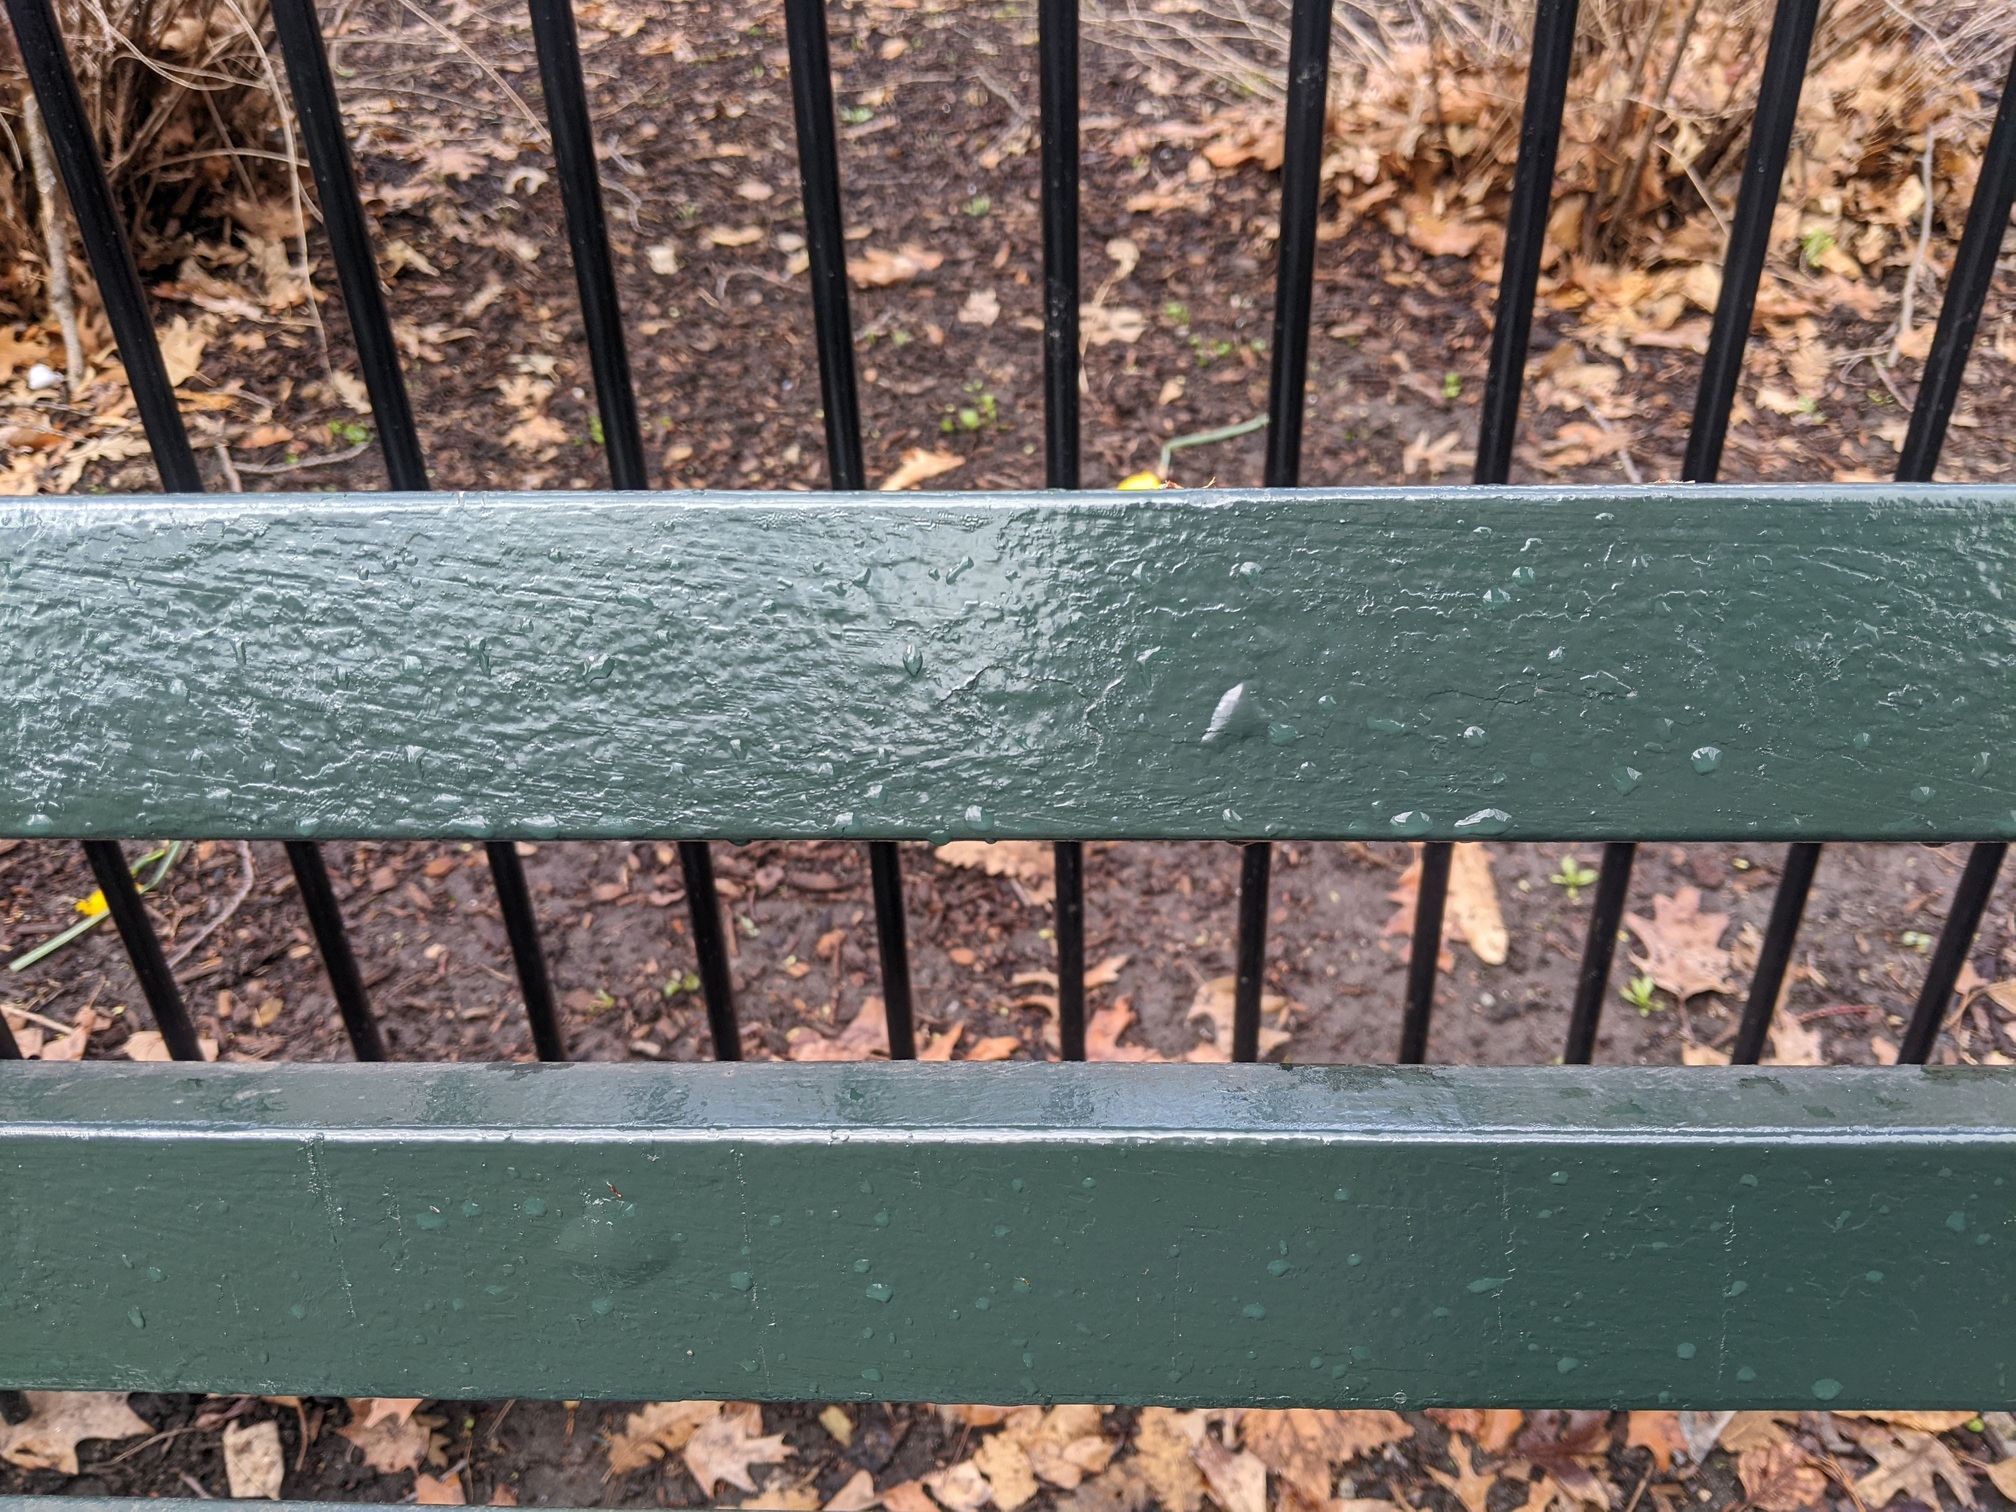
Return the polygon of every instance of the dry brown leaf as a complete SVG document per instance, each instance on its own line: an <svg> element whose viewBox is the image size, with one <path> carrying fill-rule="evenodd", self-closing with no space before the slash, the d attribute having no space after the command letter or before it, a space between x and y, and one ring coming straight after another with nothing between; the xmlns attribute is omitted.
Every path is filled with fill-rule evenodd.
<svg viewBox="0 0 2016 1512"><path fill-rule="evenodd" d="M823 1512L863 1512L879 1504L880 1498L875 1490L872 1475L863 1468L848 1479L824 1505Z"/></svg>
<svg viewBox="0 0 2016 1512"><path fill-rule="evenodd" d="M1738 1472L1750 1504L1762 1512L1803 1512L1822 1503L1827 1485L1826 1477L1803 1448L1787 1440L1743 1452L1738 1459Z"/></svg>
<svg viewBox="0 0 2016 1512"><path fill-rule="evenodd" d="M1502 1453L1511 1443L1523 1423L1524 1413L1515 1409L1428 1409L1427 1415L1452 1433L1460 1433L1472 1439L1485 1453L1495 1455Z"/></svg>
<svg viewBox="0 0 2016 1512"><path fill-rule="evenodd" d="M733 227L722 225L712 225L701 231L701 239L710 245L725 248L733 248L755 244L763 239L765 230L759 225L748 225Z"/></svg>
<svg viewBox="0 0 2016 1512"><path fill-rule="evenodd" d="M1934 1434L1947 1432L1964 1425L1980 1415L1972 1411L1847 1411L1834 1416L1872 1421Z"/></svg>
<svg viewBox="0 0 2016 1512"><path fill-rule="evenodd" d="M991 1486L970 1458L945 1469L928 1473L920 1479L932 1496L947 1512L977 1512L992 1496Z"/></svg>
<svg viewBox="0 0 2016 1512"><path fill-rule="evenodd" d="M1853 1490L1857 1499L1873 1511L1884 1506L1901 1493L1931 1508L1942 1505L1934 1480L1944 1480L1954 1499L1967 1508L1978 1505L1970 1477L1952 1449L1934 1434L1889 1424L1845 1424L1877 1466L1854 1482ZM1764 1512L1781 1512L1768 1507Z"/></svg>
<svg viewBox="0 0 2016 1512"><path fill-rule="evenodd" d="M910 1480L888 1488L881 1494L881 1504L887 1512L939 1512L938 1507L919 1480Z"/></svg>
<svg viewBox="0 0 2016 1512"><path fill-rule="evenodd" d="M1658 986L1682 1001L1705 992L1733 992L1734 984L1729 980L1730 954L1718 943L1729 922L1727 915L1702 912L1698 887L1682 886L1671 896L1655 895L1651 920L1626 912L1624 921L1645 948L1645 955L1632 955L1632 963Z"/></svg>
<svg viewBox="0 0 2016 1512"><path fill-rule="evenodd" d="M1022 1046L1021 1040L1015 1035L985 1037L972 1044L963 1060L971 1062L995 1062L1009 1060Z"/></svg>
<svg viewBox="0 0 2016 1512"><path fill-rule="evenodd" d="M511 427L504 435L505 444L528 453L537 453L549 447L565 444L572 438L566 427L550 416L541 413L529 416Z"/></svg>
<svg viewBox="0 0 2016 1512"><path fill-rule="evenodd" d="M1157 1505L1166 1512L1199 1512L1206 1485L1193 1456L1205 1436L1206 1413L1147 1406L1136 1419L1132 1456L1126 1463L1136 1470L1152 1492Z"/></svg>
<svg viewBox="0 0 2016 1512"><path fill-rule="evenodd" d="M1689 1042L1682 1045L1682 1063L1689 1066L1726 1066L1730 1064L1731 1056L1729 1050Z"/></svg>
<svg viewBox="0 0 2016 1512"><path fill-rule="evenodd" d="M1128 954L1118 954L1106 958L1085 972L1084 985L1088 991L1114 984L1130 959Z"/></svg>
<svg viewBox="0 0 2016 1512"><path fill-rule="evenodd" d="M1983 1468L1990 1481L2007 1500L2016 1501L2016 1455L1993 1463L1986 1464Z"/></svg>
<svg viewBox="0 0 2016 1512"><path fill-rule="evenodd" d="M956 314L958 323L991 328L998 320L1001 310L999 298L992 289L978 289L971 291Z"/></svg>
<svg viewBox="0 0 2016 1512"><path fill-rule="evenodd" d="M1826 1064L1819 1031L1801 1024L1781 1007L1775 1013L1771 1025L1771 1052L1763 1057L1763 1063L1773 1065L1818 1066Z"/></svg>
<svg viewBox="0 0 2016 1512"><path fill-rule="evenodd" d="M1147 329L1146 317L1140 309L1087 304L1080 307L1080 339L1086 346L1101 347L1117 343L1131 345L1139 341Z"/></svg>
<svg viewBox="0 0 2016 1512"><path fill-rule="evenodd" d="M1260 1457L1272 1471L1290 1485L1312 1506L1326 1507L1334 1487L1337 1468L1359 1457L1413 1436L1413 1430L1399 1414L1383 1410L1341 1410L1296 1408L1283 1410L1251 1410L1240 1418L1241 1446Z"/></svg>
<svg viewBox="0 0 2016 1512"><path fill-rule="evenodd" d="M1006 1432L985 1437L976 1448L971 1460L992 1487L993 1502L1004 1512L1011 1512L1036 1495L1039 1488L1027 1451L1015 1437Z"/></svg>
<svg viewBox="0 0 2016 1512"><path fill-rule="evenodd" d="M354 1420L336 1431L357 1447L367 1465L381 1473L394 1474L418 1468L433 1447L433 1433L426 1425L411 1418L392 1416L365 1423Z"/></svg>
<svg viewBox="0 0 2016 1512"><path fill-rule="evenodd" d="M353 1422L368 1428L388 1419L400 1423L407 1421L426 1399L422 1398L363 1398L348 1400Z"/></svg>
<svg viewBox="0 0 2016 1512"><path fill-rule="evenodd" d="M459 1506L468 1504L460 1473L452 1471L439 1477L423 1472L416 1472L414 1486L414 1499L417 1504Z"/></svg>
<svg viewBox="0 0 2016 1512"><path fill-rule="evenodd" d="M740 1505L744 1512L821 1512L821 1499L815 1485L809 1482L790 1483L781 1478L767 1486L755 1496L745 1500Z"/></svg>
<svg viewBox="0 0 2016 1512"><path fill-rule="evenodd" d="M950 1062L953 1058L953 1053L964 1031L964 1021L957 1021L946 1031L932 1034L927 1044L918 1051L917 1060L925 1062Z"/></svg>
<svg viewBox="0 0 2016 1512"><path fill-rule="evenodd" d="M896 253L875 249L865 249L861 257L847 259L848 276L858 285L865 288L886 287L913 279L918 273L937 269L944 260L943 254L912 244L906 244Z"/></svg>
<svg viewBox="0 0 2016 1512"><path fill-rule="evenodd" d="M889 1054L887 1022L883 1001L878 997L867 997L848 1026L837 1039L828 1039L806 1025L794 1026L787 1034L787 1059L800 1062L835 1062L858 1061Z"/></svg>
<svg viewBox="0 0 2016 1512"><path fill-rule="evenodd" d="M163 361L172 387L181 387L188 379L197 374L208 341L215 329L215 321L207 318L192 326L186 317L176 315L167 328L156 331Z"/></svg>
<svg viewBox="0 0 2016 1512"><path fill-rule="evenodd" d="M1734 1413L1717 1434L1715 1443L1734 1455L1788 1441L1783 1424L1788 1414L1751 1411Z"/></svg>
<svg viewBox="0 0 2016 1512"><path fill-rule="evenodd" d="M1429 1475L1459 1500L1468 1512L1487 1512L1487 1501L1495 1480L1495 1473L1479 1472L1477 1448L1458 1438L1451 1443L1450 1455L1457 1468L1456 1475L1450 1476L1432 1465L1423 1465ZM1456 1451L1460 1445L1468 1454L1460 1457ZM1469 1460L1468 1469L1463 1462L1465 1457Z"/></svg>
<svg viewBox="0 0 2016 1512"><path fill-rule="evenodd" d="M1046 906L1055 900L1054 847L1046 841L954 841L935 847L934 854L939 861L961 868L980 868L989 876L1008 876L1021 884L1024 897L1033 906Z"/></svg>
<svg viewBox="0 0 2016 1512"><path fill-rule="evenodd" d="M1213 1038L1196 1045L1185 1057L1186 1061L1229 1062L1234 1028L1236 978L1230 975L1210 979L1201 984L1186 1017L1186 1023L1204 1019L1213 1026ZM1283 995L1262 992L1262 1022L1259 1032L1259 1055L1263 1060L1274 1050L1287 1043L1292 1034L1282 1025L1293 1004ZM1276 1021L1272 1026L1267 1021L1270 1017Z"/></svg>
<svg viewBox="0 0 2016 1512"><path fill-rule="evenodd" d="M269 1420L245 1425L230 1423L223 1427L222 1447L230 1496L235 1499L279 1499L284 1477L285 1461L277 1424Z"/></svg>
<svg viewBox="0 0 2016 1512"><path fill-rule="evenodd" d="M609 1477L633 1472L661 1461L667 1453L682 1449L699 1426L720 1414L721 1403L701 1401L651 1402L640 1410L629 1414L623 1429L609 1435Z"/></svg>
<svg viewBox="0 0 2016 1512"><path fill-rule="evenodd" d="M1263 1461L1250 1452L1229 1450L1216 1436L1206 1433L1192 1455L1214 1498L1225 1512L1267 1512L1266 1485L1266 1467Z"/></svg>
<svg viewBox="0 0 2016 1512"><path fill-rule="evenodd" d="M121 1054L137 1062L169 1062L172 1057L161 1032L156 1030L136 1030L131 1033L121 1048ZM199 1047L205 1061L216 1061L219 1052L218 1041L209 1037L199 1037ZM44 1059L59 1058L48 1054L45 1049Z"/></svg>
<svg viewBox="0 0 2016 1512"><path fill-rule="evenodd" d="M1488 965L1503 965L1507 959L1509 939L1496 890L1490 854L1485 844L1458 843L1453 847L1444 928L1466 942L1481 962Z"/></svg>
<svg viewBox="0 0 2016 1512"><path fill-rule="evenodd" d="M880 491L900 491L911 488L924 481L944 474L963 466L965 459L954 453L909 447L903 454L897 469L879 485Z"/></svg>
<svg viewBox="0 0 2016 1512"><path fill-rule="evenodd" d="M750 1493L757 1490L751 1471L751 1465L780 1463L795 1453L781 1434L762 1436L761 1408L754 1404L737 1404L702 1422L687 1441L683 1451L684 1462L705 1496L711 1497L722 1480Z"/></svg>
<svg viewBox="0 0 2016 1512"><path fill-rule="evenodd" d="M125 1392L23 1392L30 1415L15 1425L0 1419L0 1459L25 1470L54 1469L70 1475L78 1474L77 1444L87 1440L119 1440L153 1432L152 1426L131 1410Z"/></svg>
<svg viewBox="0 0 2016 1512"><path fill-rule="evenodd" d="M1650 1450L1655 1468L1662 1473L1670 1470L1675 1453L1686 1449L1686 1441L1680 1430L1679 1413L1670 1411L1633 1411L1628 1414L1626 1447L1643 1447Z"/></svg>
<svg viewBox="0 0 2016 1512"><path fill-rule="evenodd" d="M1119 1037L1135 1022L1136 1017L1129 999L1123 998L1117 1002L1094 1013L1085 1026L1086 1055L1087 1061L1133 1063L1160 1062L1165 1059L1162 1055L1149 1047L1118 1044Z"/></svg>

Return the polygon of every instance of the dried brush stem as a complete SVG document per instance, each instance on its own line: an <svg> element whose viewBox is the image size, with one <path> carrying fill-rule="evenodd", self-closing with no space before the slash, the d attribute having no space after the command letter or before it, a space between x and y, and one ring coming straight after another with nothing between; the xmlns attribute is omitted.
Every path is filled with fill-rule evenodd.
<svg viewBox="0 0 2016 1512"><path fill-rule="evenodd" d="M85 362L69 266L69 238L60 206L60 194L54 161L38 105L31 95L23 101L23 125L39 203L39 218L45 246L47 300L57 319L65 346L67 392L73 396L83 387Z"/></svg>

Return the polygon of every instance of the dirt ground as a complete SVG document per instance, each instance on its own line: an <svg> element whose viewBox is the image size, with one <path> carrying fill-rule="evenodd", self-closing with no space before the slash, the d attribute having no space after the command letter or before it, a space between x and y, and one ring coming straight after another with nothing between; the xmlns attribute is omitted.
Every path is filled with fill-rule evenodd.
<svg viewBox="0 0 2016 1512"><path fill-rule="evenodd" d="M818 487L825 478L780 21L771 11L698 0L682 6L580 6L637 384L658 482L665 487ZM588 488L605 481L558 196L536 117L538 77L519 10L457 2L437 20L401 9L344 11L333 45L435 481L456 488ZM1033 18L1025 6L935 8L891 0L832 10L849 238L863 252L921 246L944 260L903 283L853 292L870 474L882 478L910 447L950 448L964 460L941 486L1039 486L1042 472ZM1264 411L1275 182L1256 166L1200 184L1188 146L1128 147L1126 128L1200 119L1226 101L1200 82L1094 42L1085 60L1084 244L1088 299L1142 313L1141 334L1087 351L1085 475L1103 484L1155 463L1162 443ZM1483 378L1491 292L1462 258L1429 256L1368 218L1321 246L1305 482L1373 484L1463 467ZM392 1055L405 1060L523 1060L532 1050L480 847L333 843L325 849ZM708 1051L676 858L666 845L552 843L523 847L575 1058L702 1060ZM225 1059L343 1060L349 1053L278 846L195 845L152 898L170 952L211 926L178 967L185 993ZM794 1027L833 1035L878 988L864 851L856 845L716 846L747 1054L784 1056ZM1287 1000L1279 1059L1390 1061L1397 1045L1406 938L1389 929L1407 846L1320 843L1278 846L1268 983ZM1831 846L1816 883L1785 1008L1833 1063L1871 1063L1892 1052L1963 859L1959 848ZM1223 845L1093 845L1087 860L1088 961L1121 960L1092 999L1139 1015L1122 1040L1176 1059L1216 1037L1199 995L1232 970L1237 854ZM343 383L355 362L333 297L318 329L299 312L217 324L202 365L208 384L257 401L191 418L216 486L376 489L385 479ZM1563 883L1565 847L1491 846L1509 945L1502 965L1450 946L1429 1058L1450 1063L1547 1063L1558 1057L1591 894ZM1023 886L904 847L922 1026L1045 1055L1039 974L1054 966L1048 913ZM411 1475L374 1473L332 1431L349 1409L135 1395L159 1439L87 1448L80 1475L0 1469L0 1491L222 1496L218 1414L275 1420L288 1455L289 1496L410 1500ZM1621 948L1596 1059L1661 1064L1727 1041L1783 857L1773 846L1658 845L1640 853L1632 912L1691 888L1726 925L1734 991L1626 1002L1637 940ZM475 1502L695 1506L704 1495L678 1464L608 1481L601 1444L633 1404L442 1403L443 1455ZM1587 357L1566 312L1544 304L1535 335L1536 387L1515 478L1605 481L1676 474L1699 358L1687 349L1631 348L1618 359L1626 443L1591 454L1567 429L1585 409L1543 378ZM1724 475L1791 481L1887 476L1900 404L1886 375L1848 363L1819 411L1786 416L1745 403ZM0 999L53 1036L91 1009L90 1057L117 1056L146 1013L108 928L0 981ZM865 1408L845 1449L806 1406L765 1410L827 1496L859 1468L888 1486L961 1458L964 1433L927 1408ZM2006 479L2016 442L2016 353L2007 283L1992 296L1943 478ZM75 846L0 841L0 959L11 959L74 923L92 884ZM1425 1469L1454 1464L1442 1425L1413 1415L1418 1437L1358 1471L1345 1496L1466 1507ZM1662 1506L1736 1507L1747 1495L1721 1450L1689 1481L1652 1476L1646 1449L1608 1449L1611 1481ZM1982 993L1953 1020L1934 1058L1978 1063L2016 1053L2005 1013ZM1257 482L1260 436L1180 453L1173 474L1184 484ZM2016 918L2005 886L1988 911L1971 963L1981 982L2016 976ZM230 303L174 257L152 273L163 310L200 320ZM1836 306L1806 316L1838 349L1876 349L1889 308ZM102 488L152 490L152 469L138 460L91 475ZM1984 1462L2001 1453L1965 1427L1946 1439ZM979 290L999 303L992 319L961 319ZM231 238L212 226L188 231L184 251ZM1525 1505L1505 1480L1487 1512Z"/></svg>

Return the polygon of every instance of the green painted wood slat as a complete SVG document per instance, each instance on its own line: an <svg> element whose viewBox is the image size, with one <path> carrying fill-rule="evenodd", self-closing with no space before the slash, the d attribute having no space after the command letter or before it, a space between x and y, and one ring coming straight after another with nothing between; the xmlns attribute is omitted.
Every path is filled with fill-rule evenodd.
<svg viewBox="0 0 2016 1512"><path fill-rule="evenodd" d="M854 1399L1380 1405L1974 1406L2007 1400L2016 1337L2016 1078L1973 1070L1402 1069L1247 1066L217 1066L25 1064L0 1075L0 1386L467 1397Z"/></svg>
<svg viewBox="0 0 2016 1512"><path fill-rule="evenodd" d="M2016 491L1974 487L1676 488L1587 490L1460 488L1139 495L464 495L8 501L0 510L1 834L66 836L1031 837L1982 838L2016 834L2016 704L2008 695L2016 628L2003 588L2016 539Z"/></svg>

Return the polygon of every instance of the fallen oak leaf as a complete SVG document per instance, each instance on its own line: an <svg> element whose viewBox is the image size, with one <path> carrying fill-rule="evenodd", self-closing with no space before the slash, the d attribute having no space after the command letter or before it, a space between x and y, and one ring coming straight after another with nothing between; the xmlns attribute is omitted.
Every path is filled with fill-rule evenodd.
<svg viewBox="0 0 2016 1512"><path fill-rule="evenodd" d="M27 1470L57 1470L73 1476L78 1474L77 1444L87 1440L119 1440L153 1432L153 1426L130 1409L126 1392L56 1392L26 1391L21 1394L30 1409L28 1417L12 1425L0 1419L0 1460Z"/></svg>
<svg viewBox="0 0 2016 1512"><path fill-rule="evenodd" d="M881 1505L888 1512L940 1512L920 1480L910 1480L888 1488L881 1495Z"/></svg>
<svg viewBox="0 0 2016 1512"><path fill-rule="evenodd" d="M1210 979L1201 984L1186 1016L1186 1023L1204 1019L1213 1026L1214 1037L1193 1047L1183 1058L1193 1062L1229 1062L1234 1028L1236 979L1229 975ZM1262 1060L1292 1037L1282 1025L1294 1005L1285 996L1263 992L1261 1008L1263 1021L1259 1033L1259 1055ZM1277 1021L1271 1027L1266 1021L1269 1017Z"/></svg>
<svg viewBox="0 0 2016 1512"><path fill-rule="evenodd" d="M1689 1446L1681 1431L1679 1413L1670 1411L1633 1411L1628 1414L1626 1447L1643 1447L1650 1451L1655 1469L1662 1474L1670 1470L1676 1453L1685 1452Z"/></svg>
<svg viewBox="0 0 2016 1512"><path fill-rule="evenodd" d="M1022 1041L1015 1035L984 1037L975 1042L962 1059L971 1062L995 1062L1009 1060L1022 1046Z"/></svg>
<svg viewBox="0 0 2016 1512"><path fill-rule="evenodd" d="M1021 884L1025 896L1033 906L1047 905L1055 900L1054 847L1045 841L952 841L934 848L934 858L949 865L962 868L978 868L991 876L1006 876ZM1054 987L1056 983L1053 973L1048 984Z"/></svg>
<svg viewBox="0 0 2016 1512"><path fill-rule="evenodd" d="M1742 1452L1738 1458L1738 1473L1749 1502L1761 1512L1801 1512L1822 1503L1827 1483L1825 1475L1801 1447L1787 1440ZM1881 1506L1880 1500L1869 1505Z"/></svg>
<svg viewBox="0 0 2016 1512"><path fill-rule="evenodd" d="M1151 1491L1155 1504L1168 1512L1199 1512L1205 1491L1205 1480L1193 1456L1205 1436L1206 1412L1147 1406L1137 1416L1131 1457L1122 1464L1136 1473Z"/></svg>
<svg viewBox="0 0 2016 1512"><path fill-rule="evenodd" d="M1953 1450L1934 1434L1886 1424L1852 1423L1843 1424L1877 1465L1854 1482L1852 1489L1857 1499L1873 1510L1884 1506L1901 1493L1932 1508L1941 1505L1934 1480L1944 1480L1955 1499L1970 1509L1977 1505L1970 1477ZM1768 1507L1764 1512L1781 1512Z"/></svg>
<svg viewBox="0 0 2016 1512"><path fill-rule="evenodd" d="M1819 1031L1801 1024L1781 1007L1774 1014L1771 1029L1771 1053L1763 1058L1763 1064L1802 1066L1820 1066L1826 1063Z"/></svg>
<svg viewBox="0 0 2016 1512"><path fill-rule="evenodd" d="M1240 1419L1241 1446L1259 1456L1276 1475L1291 1486L1312 1507L1327 1507L1334 1486L1336 1469L1357 1458L1414 1436L1412 1427L1396 1413L1383 1410L1347 1410L1294 1408L1282 1410L1248 1410Z"/></svg>
<svg viewBox="0 0 2016 1512"><path fill-rule="evenodd" d="M989 1501L993 1494L991 1486L972 1460L968 1459L945 1469L927 1473L921 1479L924 1486L946 1512L974 1512Z"/></svg>
<svg viewBox="0 0 2016 1512"><path fill-rule="evenodd" d="M1086 1060L1093 1062L1138 1063L1164 1061L1164 1056L1149 1047L1118 1044L1119 1037L1137 1020L1129 999L1123 998L1115 1003L1094 1013L1086 1024L1085 1037Z"/></svg>
<svg viewBox="0 0 2016 1512"><path fill-rule="evenodd" d="M1471 1439L1487 1454L1496 1455L1502 1453L1511 1443L1524 1421L1524 1413L1515 1409L1431 1409L1426 1414L1450 1432L1463 1434Z"/></svg>
<svg viewBox="0 0 2016 1512"><path fill-rule="evenodd" d="M701 1401L653 1402L628 1415L624 1428L608 1436L609 1468L605 1479L645 1468L662 1460L666 1454L681 1450L700 1426L720 1414L722 1403Z"/></svg>
<svg viewBox="0 0 2016 1512"><path fill-rule="evenodd" d="M854 1018L837 1039L828 1039L806 1025L794 1026L787 1034L787 1059L800 1062L846 1062L888 1056L890 1049L885 1008L881 997L869 997L864 999Z"/></svg>
<svg viewBox="0 0 2016 1512"><path fill-rule="evenodd" d="M878 1505L881 1499L874 1489L873 1477L866 1469L858 1470L833 1495L825 1504L822 1512L863 1512Z"/></svg>
<svg viewBox="0 0 2016 1512"><path fill-rule="evenodd" d="M987 1480L992 1490L992 1499L1001 1512L1012 1512L1035 1496L1040 1488L1027 1451L1017 1436L1005 1432L984 1437L976 1448L971 1461Z"/></svg>
<svg viewBox="0 0 2016 1512"><path fill-rule="evenodd" d="M468 1504L460 1473L452 1471L438 1478L424 1472L416 1472L414 1486L414 1501L421 1505L436 1505L459 1506Z"/></svg>
<svg viewBox="0 0 2016 1512"><path fill-rule="evenodd" d="M1729 952L1718 943L1730 920L1727 915L1702 912L1698 887L1682 886L1671 896L1655 895L1651 920L1626 912L1623 921L1644 947L1645 954L1631 956L1633 965L1681 1002L1705 992L1732 992Z"/></svg>
<svg viewBox="0 0 2016 1512"><path fill-rule="evenodd" d="M1251 1452L1230 1450L1215 1436L1207 1432L1192 1455L1213 1495L1225 1512L1267 1512L1266 1485L1267 1470L1264 1462Z"/></svg>
<svg viewBox="0 0 2016 1512"><path fill-rule="evenodd" d="M1479 1473L1477 1448L1458 1437L1451 1442L1450 1457L1457 1467L1456 1476L1448 1475L1432 1465L1423 1464L1427 1474L1459 1500L1468 1512L1486 1512L1489 1494L1496 1481L1494 1473ZM1469 1465L1466 1469L1455 1451L1459 1443L1468 1450Z"/></svg>
<svg viewBox="0 0 2016 1512"><path fill-rule="evenodd" d="M705 1496L712 1497L717 1485L724 1481L752 1494L757 1488L751 1473L751 1465L780 1463L796 1453L781 1434L763 1436L760 1406L744 1403L703 1422L686 1442L682 1454L687 1467Z"/></svg>
<svg viewBox="0 0 2016 1512"><path fill-rule="evenodd" d="M963 466L966 460L954 453L915 448L909 448L903 453L898 468L878 486L880 491L903 491L929 479L942 475Z"/></svg>

